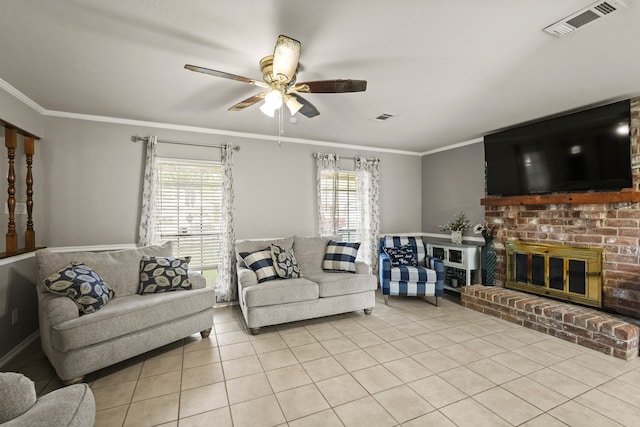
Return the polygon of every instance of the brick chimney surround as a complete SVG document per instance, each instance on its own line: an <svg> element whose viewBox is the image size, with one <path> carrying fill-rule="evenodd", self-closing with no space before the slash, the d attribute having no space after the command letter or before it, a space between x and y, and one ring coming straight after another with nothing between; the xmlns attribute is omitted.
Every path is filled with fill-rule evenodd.
<svg viewBox="0 0 640 427"><path fill-rule="evenodd" d="M633 189L617 192L515 197L511 198L488 197L482 200L487 221L496 224L495 242L497 261L494 288L475 285L462 290L462 303L470 307L575 342L624 359L635 358L638 353L638 337L640 328L632 323L640 324L640 115L640 97L631 100L631 150ZM508 240L586 248L603 248L602 273L602 311L595 310L503 288L506 280L506 255L505 244ZM536 309L532 306L534 299L544 307ZM624 316L632 318L631 322L625 321ZM588 318L600 318L589 323Z"/></svg>

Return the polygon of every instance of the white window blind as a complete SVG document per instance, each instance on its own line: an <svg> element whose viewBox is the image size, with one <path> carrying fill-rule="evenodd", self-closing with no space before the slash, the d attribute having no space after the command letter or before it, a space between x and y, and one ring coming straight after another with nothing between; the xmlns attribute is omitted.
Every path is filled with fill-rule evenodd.
<svg viewBox="0 0 640 427"><path fill-rule="evenodd" d="M358 201L356 189L356 176L354 171L340 171L336 172L326 171L321 172L321 210L322 220L333 224L337 234L341 237L343 241L350 242L356 241L356 234L357 228L360 222L361 212Z"/></svg>
<svg viewBox="0 0 640 427"><path fill-rule="evenodd" d="M190 268L197 270L205 270L216 269L219 262L220 247L222 191L222 167L220 163L215 162L158 158L157 165L158 186L156 224L156 230L162 241L174 240L174 251L180 257L191 256Z"/></svg>

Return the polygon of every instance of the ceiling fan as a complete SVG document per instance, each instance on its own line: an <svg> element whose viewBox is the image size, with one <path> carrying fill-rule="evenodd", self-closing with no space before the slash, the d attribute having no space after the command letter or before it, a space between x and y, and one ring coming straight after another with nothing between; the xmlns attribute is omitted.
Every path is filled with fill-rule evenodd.
<svg viewBox="0 0 640 427"><path fill-rule="evenodd" d="M264 103L260 108L264 114L273 117L276 110L285 104L293 115L299 112L310 119L320 114L316 107L302 97L299 93L340 93L365 91L367 82L363 80L337 79L297 83L296 80L301 46L300 42L284 35L280 35L277 40L273 54L260 59L260 68L263 74L263 81L255 80L250 78L197 66L186 64L184 69L247 83L261 87L264 91L248 98L230 107L228 111L239 111L257 103L264 99Z"/></svg>

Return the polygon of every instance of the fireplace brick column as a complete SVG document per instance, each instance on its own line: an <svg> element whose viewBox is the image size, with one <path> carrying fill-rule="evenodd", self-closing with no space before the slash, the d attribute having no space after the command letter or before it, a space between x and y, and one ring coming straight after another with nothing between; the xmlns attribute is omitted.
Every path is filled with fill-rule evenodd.
<svg viewBox="0 0 640 427"><path fill-rule="evenodd" d="M640 319L640 203L607 203L577 205L563 204L496 206L485 206L486 220L498 224L495 242L497 254L496 285L503 286L506 278L506 255L504 243L508 240L520 240L528 242L583 247L599 247L604 249L603 262L603 308ZM640 165L640 97L631 100L632 165ZM640 191L640 169L632 169L634 191Z"/></svg>

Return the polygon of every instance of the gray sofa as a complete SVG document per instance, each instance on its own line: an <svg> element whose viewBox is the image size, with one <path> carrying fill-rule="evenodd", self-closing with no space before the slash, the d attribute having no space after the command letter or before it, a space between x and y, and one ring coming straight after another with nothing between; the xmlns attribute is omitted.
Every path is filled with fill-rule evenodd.
<svg viewBox="0 0 640 427"><path fill-rule="evenodd" d="M140 282L140 263L143 255L164 257L172 255L172 243L162 245L117 251L99 252L78 252L56 253L44 248L36 252L39 274L38 292L40 332L42 348L64 384L81 382L84 375L186 337L200 331L203 337L208 336L213 324L213 306L215 302L215 289L206 287L206 281L200 274L189 272L189 279L194 289L141 295L137 293ZM70 298L50 293L43 284L45 278L58 271L73 261L82 262L98 273L108 286L115 291L115 297L94 313L80 315L78 308Z"/></svg>
<svg viewBox="0 0 640 427"><path fill-rule="evenodd" d="M91 390L87 384L78 384L64 387L37 398L34 383L22 374L12 372L0 373L0 427L89 427L94 425L96 412L95 401Z"/></svg>
<svg viewBox="0 0 640 427"><path fill-rule="evenodd" d="M377 289L377 277L369 272L368 264L356 262L356 273L328 272L323 270L322 265L328 241L338 239L329 237L303 237L295 236L284 239L266 240L245 240L236 242L236 253L238 261L238 294L240 306L246 323L252 334L257 334L261 327L349 312L363 309L366 314L370 314L375 305L375 293ZM301 278L280 279L259 283L255 272L245 264L240 254L255 251L269 247L271 242L293 252L301 272Z"/></svg>

